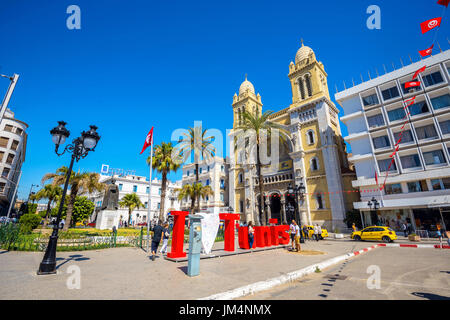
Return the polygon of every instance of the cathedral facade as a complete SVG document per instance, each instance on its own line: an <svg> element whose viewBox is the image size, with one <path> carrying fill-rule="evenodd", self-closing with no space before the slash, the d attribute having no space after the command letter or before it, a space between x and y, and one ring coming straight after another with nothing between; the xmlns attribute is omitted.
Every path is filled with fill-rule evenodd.
<svg viewBox="0 0 450 320"><path fill-rule="evenodd" d="M346 228L344 224L345 213L353 209L353 202L358 200L359 195L353 191L351 181L355 179L355 174L348 166L346 149L341 133L338 117L339 111L330 99L327 83L327 74L322 63L316 59L314 50L302 44L295 57L295 62L290 62L288 75L292 90L292 103L287 107L271 114L269 121L282 125L289 134L287 146L280 146L279 159L275 165L269 164L262 167L264 202L264 209L269 218L276 218L282 222L289 222L293 219L301 220L301 224L319 224L331 230ZM231 152L229 174L229 199L234 211L241 214L241 220L255 222L258 218L259 190L255 165L238 162L238 153ZM245 78L239 89L239 94L234 95L232 104L234 117L233 129L230 133L230 150L234 150L236 137L239 133L237 129L243 122L243 110L261 115L263 106L260 94L256 94L253 84ZM304 185L304 195L296 195L289 191L289 187L294 187Z"/></svg>

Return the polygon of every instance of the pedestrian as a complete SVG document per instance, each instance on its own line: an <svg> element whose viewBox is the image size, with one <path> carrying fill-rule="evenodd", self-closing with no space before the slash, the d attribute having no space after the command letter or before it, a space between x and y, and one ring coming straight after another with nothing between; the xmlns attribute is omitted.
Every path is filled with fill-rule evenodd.
<svg viewBox="0 0 450 320"><path fill-rule="evenodd" d="M291 242L291 246L292 250L294 250L295 242L296 223L293 219L290 225L290 232Z"/></svg>
<svg viewBox="0 0 450 320"><path fill-rule="evenodd" d="M407 237L407 227L405 223L402 223L401 228L402 226L402 231L404 232L404 236Z"/></svg>
<svg viewBox="0 0 450 320"><path fill-rule="evenodd" d="M437 237L439 238L440 248L442 248L442 237L441 228L439 224L437 224Z"/></svg>
<svg viewBox="0 0 450 320"><path fill-rule="evenodd" d="M151 246L152 258L151 258L153 262L155 259L155 255L156 255L159 244L164 235L163 228L160 224L159 222L153 229L153 234Z"/></svg>
<svg viewBox="0 0 450 320"><path fill-rule="evenodd" d="M317 224L313 226L313 240L314 238L317 242L318 240L318 229Z"/></svg>
<svg viewBox="0 0 450 320"><path fill-rule="evenodd" d="M321 237L322 233L322 230L320 225L317 225L318 229L318 239L321 240L322 239L322 235Z"/></svg>
<svg viewBox="0 0 450 320"><path fill-rule="evenodd" d="M450 231L445 231L446 237L447 235L447 241L449 247L450 245Z"/></svg>
<svg viewBox="0 0 450 320"><path fill-rule="evenodd" d="M300 240L300 228L294 220L295 230L295 242L296 252L301 251Z"/></svg>
<svg viewBox="0 0 450 320"><path fill-rule="evenodd" d="M251 220L248 224L248 237L249 245L249 249L252 249L254 240L254 230L252 221Z"/></svg>
<svg viewBox="0 0 450 320"><path fill-rule="evenodd" d="M352 227L353 232L356 232L357 231L355 223L354 224L353 222Z"/></svg>
<svg viewBox="0 0 450 320"><path fill-rule="evenodd" d="M164 232L163 241L163 245L160 251L161 254L165 254L167 253L167 249L168 241L170 236L169 229L169 224L166 222L164 225L163 234Z"/></svg>
<svg viewBox="0 0 450 320"><path fill-rule="evenodd" d="M412 224L409 222L407 222L407 227L408 235L412 233Z"/></svg>
<svg viewBox="0 0 450 320"><path fill-rule="evenodd" d="M309 231L307 226L305 224L303 227L303 233L305 237L305 239L309 239Z"/></svg>

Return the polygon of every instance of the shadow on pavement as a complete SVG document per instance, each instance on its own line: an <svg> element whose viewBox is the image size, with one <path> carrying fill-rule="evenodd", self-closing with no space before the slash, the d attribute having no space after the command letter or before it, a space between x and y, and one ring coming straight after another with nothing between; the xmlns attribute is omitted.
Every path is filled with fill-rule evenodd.
<svg viewBox="0 0 450 320"><path fill-rule="evenodd" d="M450 297L447 297L430 293L418 292L413 292L412 295L422 298L430 300L450 300Z"/></svg>
<svg viewBox="0 0 450 320"><path fill-rule="evenodd" d="M445 273L450 274L450 271L440 271L441 273Z"/></svg>
<svg viewBox="0 0 450 320"><path fill-rule="evenodd" d="M56 269L58 269L63 265L71 261L83 261L90 260L90 258L84 257L81 255L78 254L74 255L70 255L69 258L56 258L57 261L61 261L61 260L65 261L56 266Z"/></svg>
<svg viewBox="0 0 450 320"><path fill-rule="evenodd" d="M187 276L188 266L181 266L183 267L178 267L178 269L185 273Z"/></svg>

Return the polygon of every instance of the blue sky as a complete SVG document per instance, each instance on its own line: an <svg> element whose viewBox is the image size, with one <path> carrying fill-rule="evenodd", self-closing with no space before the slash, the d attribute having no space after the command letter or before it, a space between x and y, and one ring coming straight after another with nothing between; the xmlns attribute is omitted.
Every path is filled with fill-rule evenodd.
<svg viewBox="0 0 450 320"><path fill-rule="evenodd" d="M393 0L349 1L178 1L97 0L85 1L32 1L18 0L0 2L0 27L2 38L0 54L0 74L21 74L10 105L17 118L29 124L27 153L18 198L26 198L31 184L39 184L42 175L70 162L69 156L56 157L49 133L58 120L66 120L73 139L92 124L98 125L101 139L95 152L75 165L75 170L99 171L102 163L114 168L133 169L140 175L149 175L144 155L138 155L150 126L155 126L155 142L169 141L173 130L193 126L195 120L203 121L203 127L224 130L232 127L232 100L246 74L262 97L265 110L277 111L291 104L291 90L288 78L288 67L300 45L300 39L314 50L318 59L324 63L332 98L335 92L335 84L342 91L344 81L349 85L353 79L359 84L361 73L365 80L377 70L381 75L384 65L391 72L393 62L396 68L400 67L400 59L409 64L409 54L415 62L420 58L416 50L429 48L434 32L421 35L419 23L441 15L443 7L436 4L436 0L397 1ZM66 28L67 6L77 4L81 10L81 30L70 30ZM366 8L373 3L381 8L381 30L368 30ZM447 41L449 22L444 20L437 40L445 51L450 47ZM8 81L0 77L0 96L6 92ZM180 171L169 178L180 179Z"/></svg>

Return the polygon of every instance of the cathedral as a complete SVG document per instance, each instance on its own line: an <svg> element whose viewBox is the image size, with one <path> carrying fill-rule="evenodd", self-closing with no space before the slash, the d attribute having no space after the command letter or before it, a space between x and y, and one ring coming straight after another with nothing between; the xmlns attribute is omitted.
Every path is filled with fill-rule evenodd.
<svg viewBox="0 0 450 320"><path fill-rule="evenodd" d="M289 134L287 146L280 145L279 160L276 165L266 164L261 169L263 179L264 209L268 218L276 218L280 222L290 222L293 218L302 224L318 224L332 231L346 227L343 221L347 212L353 209L353 202L359 200L359 194L354 192L351 181L356 179L354 172L349 169L345 144L342 137L338 117L339 111L330 99L327 83L327 75L323 64L317 60L314 50L302 44L295 57L295 62L290 62L288 75L292 91L292 102L289 106L271 114L269 121L282 125ZM258 221L259 196L258 177L255 166L238 161L239 153L231 153L229 173L229 193L230 205L236 213L241 213L241 221ZM261 95L256 93L253 85L247 78L240 86L238 94L234 94L232 106L234 116L233 129L230 133L230 150L234 150L237 136L239 132L238 127L243 123L243 111L262 114L263 106ZM290 190L297 186L303 186L301 194L295 194Z"/></svg>

